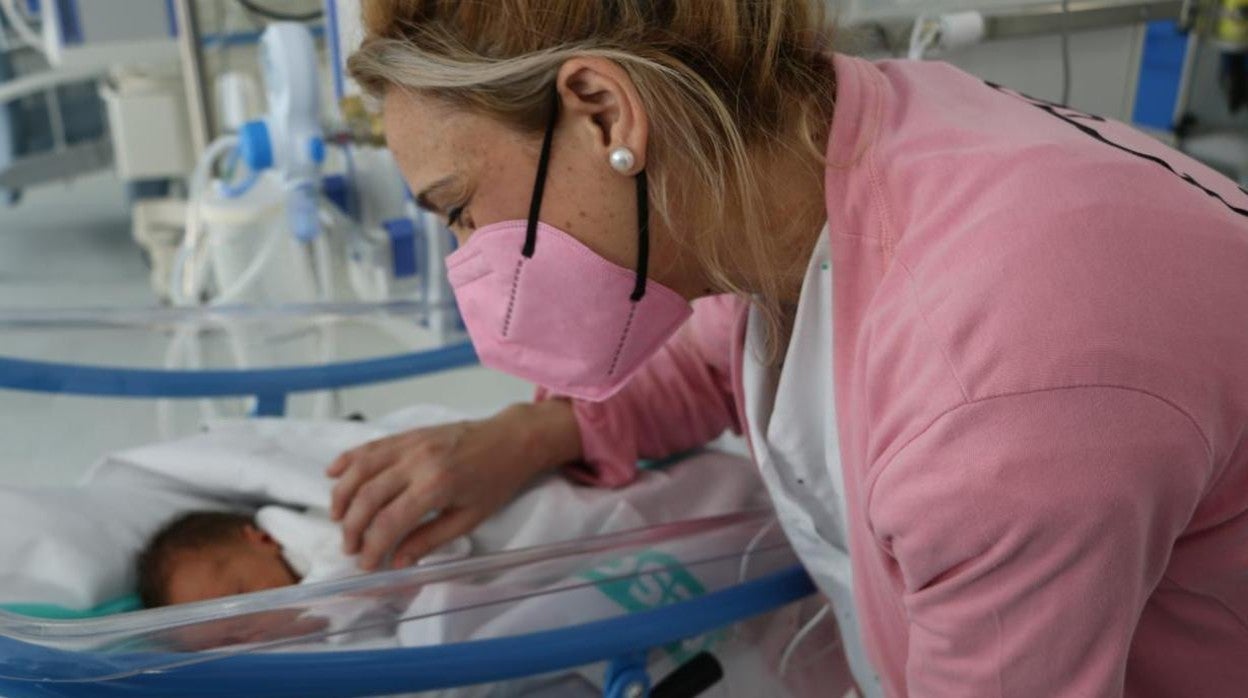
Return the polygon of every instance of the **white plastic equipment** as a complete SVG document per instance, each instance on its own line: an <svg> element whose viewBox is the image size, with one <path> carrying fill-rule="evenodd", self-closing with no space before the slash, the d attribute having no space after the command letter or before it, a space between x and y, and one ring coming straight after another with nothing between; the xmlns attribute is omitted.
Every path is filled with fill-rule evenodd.
<svg viewBox="0 0 1248 698"><path fill-rule="evenodd" d="M264 119L246 124L240 134L240 153L251 169L257 172L272 168L281 175L288 192L287 207L291 230L298 239L306 242L315 239L320 231L318 213L320 172L326 156L324 136L319 122L320 94L316 73L317 57L311 33L303 24L289 22L271 23L261 38L261 61L268 103L268 114Z"/></svg>

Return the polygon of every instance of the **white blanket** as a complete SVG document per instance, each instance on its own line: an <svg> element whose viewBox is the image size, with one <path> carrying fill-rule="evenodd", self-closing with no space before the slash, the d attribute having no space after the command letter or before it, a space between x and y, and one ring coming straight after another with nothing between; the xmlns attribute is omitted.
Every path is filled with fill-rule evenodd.
<svg viewBox="0 0 1248 698"><path fill-rule="evenodd" d="M582 623L655 607L736 582L738 565L724 564L687 570L679 566L670 549L666 555L653 552L608 559L591 570L569 563L559 570L548 564L537 578L530 569L491 575L485 583L469 580L432 584L422 589L397 617L415 619L398 625L394 643L411 647L524 634ZM596 490L575 485L559 477L549 477L532 487L469 536L457 540L422 560L421 564L448 562L469 555L511 550L636 529L657 524L759 508L759 486L748 463L735 456L709 452L689 457L666 471L645 472L636 484L619 491ZM282 505L261 507L256 522L282 545L286 559L307 584L360 574L352 558L342 554L340 529L317 511L301 513ZM331 643L353 645L363 637L374 639L377 618L395 618L392 604L400 599L352 598L321 606L313 616L323 621ZM734 541L719 541L725 554L742 550L750 543L748 531ZM601 579L636 576L635 582L594 584ZM659 573L656 568L675 564L680 570L677 574ZM682 559L696 558L703 550L680 550ZM361 625L371 626L363 636L351 630Z"/></svg>
<svg viewBox="0 0 1248 698"><path fill-rule="evenodd" d="M342 553L343 539L340 526L320 511L301 512L281 505L262 506L256 513L256 524L275 539L281 547L284 558L304 585L361 574L355 557ZM467 557L473 552L471 540L465 536L454 540L422 559L420 564L428 564L451 561Z"/></svg>
<svg viewBox="0 0 1248 698"><path fill-rule="evenodd" d="M334 481L323 474L340 452L400 431L460 419L462 415L437 407L416 407L374 423L252 419L220 422L203 434L125 451L99 463L88 476L88 484L161 480L173 491L261 510L261 524L284 545L290 545L295 569L316 570L315 581L335 575L318 570L340 567L345 560L337 550L336 528L326 518ZM470 550L478 554L560 542L655 524L767 507L765 494L751 465L741 457L710 452L691 456L672 468L644 473L637 483L623 490L611 491L576 485L557 475L545 477L471 534ZM291 508L303 512L303 516L291 516Z"/></svg>

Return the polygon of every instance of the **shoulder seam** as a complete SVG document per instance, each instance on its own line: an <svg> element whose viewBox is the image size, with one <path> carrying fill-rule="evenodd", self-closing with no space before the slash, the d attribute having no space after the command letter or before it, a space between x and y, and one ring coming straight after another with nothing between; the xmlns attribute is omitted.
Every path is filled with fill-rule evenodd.
<svg viewBox="0 0 1248 698"><path fill-rule="evenodd" d="M917 285L913 272L898 254L893 261L905 274L907 281L906 285L910 293L910 299L923 325L931 335L933 341L937 346L949 372L960 392L963 401L958 406L967 405L973 402L965 384L957 372L947 346L942 337L931 324L926 312L918 298Z"/></svg>
<svg viewBox="0 0 1248 698"><path fill-rule="evenodd" d="M915 442L926 434L946 417L963 408L1001 399L1057 392L1089 389L1096 390L1116 390L1140 394L1166 405L1184 417L1199 438L1204 449L1211 471L1213 464L1213 450L1210 440L1195 418L1185 409L1170 399L1150 391L1130 386L1110 384L1074 384L996 394L958 403L937 414L930 422L915 434L893 453L886 463L869 465L866 474L866 495L864 503L868 529L872 537L878 541L870 516L875 489L880 474Z"/></svg>

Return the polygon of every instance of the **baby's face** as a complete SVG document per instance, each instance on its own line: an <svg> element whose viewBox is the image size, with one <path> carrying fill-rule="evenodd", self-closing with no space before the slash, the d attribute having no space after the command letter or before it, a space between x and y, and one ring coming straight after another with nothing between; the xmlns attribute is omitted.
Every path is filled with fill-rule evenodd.
<svg viewBox="0 0 1248 698"><path fill-rule="evenodd" d="M297 584L298 578L283 558L280 547L270 536L250 526L238 541L184 552L174 558L167 595L170 604L181 604L282 587Z"/></svg>

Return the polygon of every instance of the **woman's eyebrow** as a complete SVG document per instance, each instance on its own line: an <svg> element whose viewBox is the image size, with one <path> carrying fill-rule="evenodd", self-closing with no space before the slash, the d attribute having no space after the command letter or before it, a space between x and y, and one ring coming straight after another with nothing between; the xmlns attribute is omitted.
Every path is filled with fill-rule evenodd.
<svg viewBox="0 0 1248 698"><path fill-rule="evenodd" d="M452 175L443 178L437 181L425 188L414 196L415 201L420 208L440 215L444 214L442 208L433 202L430 197L442 189L454 182L456 178Z"/></svg>

